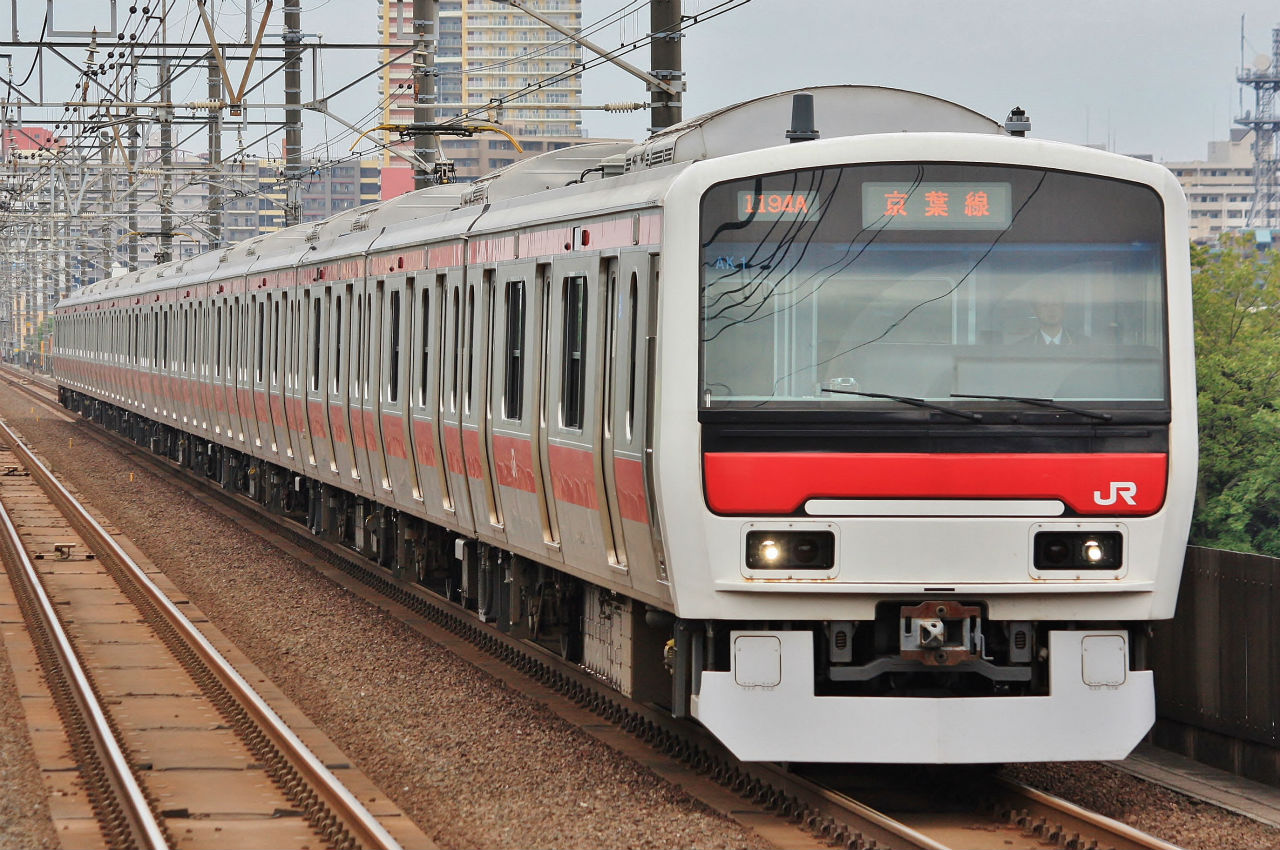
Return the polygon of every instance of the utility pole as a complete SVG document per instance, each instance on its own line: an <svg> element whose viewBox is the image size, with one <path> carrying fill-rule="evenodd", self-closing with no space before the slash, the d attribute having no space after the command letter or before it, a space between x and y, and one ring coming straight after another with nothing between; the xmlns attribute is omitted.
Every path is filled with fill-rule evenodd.
<svg viewBox="0 0 1280 850"><path fill-rule="evenodd" d="M285 225L290 226L300 223L302 219L301 185L302 177L301 154L302 136L301 83L301 33L299 0L284 0L284 44L285 143L284 176L286 183L286 199L284 207Z"/></svg>
<svg viewBox="0 0 1280 850"><path fill-rule="evenodd" d="M412 60L414 103L414 124L435 124L436 82L435 56L438 44L437 34L438 24L438 0L413 0L413 24L415 39ZM438 135L434 133L426 134L414 135L414 150L416 161L414 168L414 189L421 189L435 184L434 167L437 158Z"/></svg>
<svg viewBox="0 0 1280 850"><path fill-rule="evenodd" d="M161 184L159 202L160 211L159 244L155 260L157 265L172 260L173 218L173 121L172 92L168 53L164 52L160 56L158 68L161 84L161 100L164 105L159 108L161 157ZM161 43L167 43L167 24L168 2L164 0L161 10Z"/></svg>
<svg viewBox="0 0 1280 850"><path fill-rule="evenodd" d="M138 182L140 178L137 172L138 166L140 139L141 135L136 117L129 123L127 131L129 143L128 148L130 179L131 183L128 198L127 239L127 266L130 271L138 270L139 255Z"/></svg>
<svg viewBox="0 0 1280 850"><path fill-rule="evenodd" d="M208 213L209 249L214 250L222 247L223 205L222 188L220 184L222 177L221 148L221 109L212 105L209 110L208 145L208 165L213 177L208 184ZM222 82L219 67L215 56L211 50L207 65L208 85L208 96L211 103L219 103L222 99Z"/></svg>
<svg viewBox="0 0 1280 850"><path fill-rule="evenodd" d="M682 121L682 98L684 89L682 63L681 41L683 37L681 4L680 0L651 0L651 46L652 76L669 83L676 93L650 85L652 103L650 132L657 132Z"/></svg>
<svg viewBox="0 0 1280 850"><path fill-rule="evenodd" d="M113 255L111 233L111 213L113 180L110 166L111 158L111 132L105 129L98 132L102 172L99 177L99 190L101 217L99 236L101 240L101 257L102 279L110 277L113 264Z"/></svg>

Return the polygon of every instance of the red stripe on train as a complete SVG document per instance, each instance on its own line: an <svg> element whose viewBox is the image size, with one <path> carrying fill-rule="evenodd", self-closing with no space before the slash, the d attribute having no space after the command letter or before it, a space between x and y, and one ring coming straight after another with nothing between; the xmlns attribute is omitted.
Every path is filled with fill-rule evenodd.
<svg viewBox="0 0 1280 850"><path fill-rule="evenodd" d="M852 454L830 453L708 453L704 455L706 498L711 511L725 515L794 514L810 499L1060 499L1080 515L1151 516L1163 506L1169 465L1165 454Z"/></svg>

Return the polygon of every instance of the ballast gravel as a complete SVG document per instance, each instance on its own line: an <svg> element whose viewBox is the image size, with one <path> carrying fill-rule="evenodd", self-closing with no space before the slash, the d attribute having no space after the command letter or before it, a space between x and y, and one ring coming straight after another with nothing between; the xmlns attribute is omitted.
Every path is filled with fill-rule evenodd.
<svg viewBox="0 0 1280 850"><path fill-rule="evenodd" d="M676 788L376 608L338 588L316 572L195 501L180 488L132 465L113 450L85 437L79 427L37 415L25 401L0 392L0 413L23 433L59 474L149 556L204 612L426 832L443 847L749 847L763 844L758 836L711 811ZM1017 765L1005 769L1011 776L1189 848L1280 848L1280 831L1141 781L1105 765ZM38 828L12 821L0 794L0 847L51 846ZM11 718L19 710L0 670L0 713ZM0 743L0 783L22 766ZM38 808L38 788L16 807Z"/></svg>

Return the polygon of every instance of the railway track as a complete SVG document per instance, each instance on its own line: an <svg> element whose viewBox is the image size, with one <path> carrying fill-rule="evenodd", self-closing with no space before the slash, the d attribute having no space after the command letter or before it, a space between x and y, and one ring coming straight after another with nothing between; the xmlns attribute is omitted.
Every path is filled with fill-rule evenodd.
<svg viewBox="0 0 1280 850"><path fill-rule="evenodd" d="M965 791L963 804L935 799L928 793L888 799L874 807L862 800L878 797L857 786L863 771L849 770L842 776L826 768L803 774L779 765L739 762L695 724L674 721L666 712L629 701L575 665L568 664L542 646L504 635L480 623L470 611L400 578L343 547L314 537L299 524L266 512L249 499L225 491L205 479L114 434L98 429L89 432L161 475L179 474L198 488L195 496L216 509L250 522L285 550L319 564L337 582L394 614L419 622L418 630L547 706L616 748L635 757L711 806L748 826L778 846L840 846L852 848L950 848L979 847L1036 848L1171 848L1175 846L1040 792L993 777L983 777ZM29 385L25 389L48 404L57 402Z"/></svg>
<svg viewBox="0 0 1280 850"><path fill-rule="evenodd" d="M5 424L0 422L0 542L32 645L50 689L57 716L38 719L41 730L56 722L64 729L86 806L64 815L88 846L158 848L162 847L305 846L395 848L401 845L302 742L161 589L112 537L23 445Z"/></svg>

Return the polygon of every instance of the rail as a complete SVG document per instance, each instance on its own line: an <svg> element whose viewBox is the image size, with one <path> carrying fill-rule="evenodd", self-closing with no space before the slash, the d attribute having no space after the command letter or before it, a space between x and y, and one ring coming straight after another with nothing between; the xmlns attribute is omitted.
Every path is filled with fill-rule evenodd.
<svg viewBox="0 0 1280 850"><path fill-rule="evenodd" d="M80 765L82 771L97 775L112 792L108 798L95 800L104 836L112 847L168 848L169 843L132 771L86 673L27 553L20 535L4 505L0 503L0 526L3 532L2 550L14 567L10 572L24 615L33 630L42 633L56 666L56 676L63 680L52 689L61 690L68 699L61 701L60 711L74 712L73 716L63 715L69 735L88 744L89 751L77 752L78 756L92 763ZM15 454L21 454L16 436L0 421L0 431ZM86 789L92 796L96 796L96 789Z"/></svg>
<svg viewBox="0 0 1280 850"><path fill-rule="evenodd" d="M399 844L335 776L326 768L209 641L176 607L111 536L75 499L4 423L0 421L0 435L19 457L20 461L92 549L112 561L124 571L134 586L258 726L287 763L286 772L292 772L307 786L315 790L323 807L327 808L358 845L370 848L398 848Z"/></svg>

